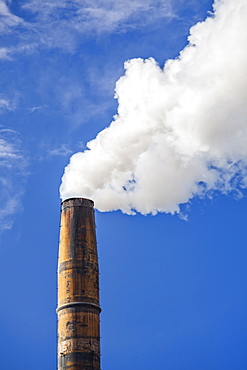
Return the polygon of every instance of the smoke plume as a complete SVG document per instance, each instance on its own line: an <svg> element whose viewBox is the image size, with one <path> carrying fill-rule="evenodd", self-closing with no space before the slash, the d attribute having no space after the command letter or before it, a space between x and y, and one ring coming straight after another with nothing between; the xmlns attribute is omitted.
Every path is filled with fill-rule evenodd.
<svg viewBox="0 0 247 370"><path fill-rule="evenodd" d="M121 210L128 215L136 211L144 214L162 212L179 212L180 205L187 202L195 196L206 196L215 191L227 193L233 190L239 191L247 185L247 47L247 0L215 0L213 13L203 22L198 23L191 28L187 46L181 52L177 59L167 61L162 69L153 59L133 59L125 62L125 75L120 78L116 84L116 97L118 101L118 112L110 126L99 133L96 138L87 144L87 150L72 156L63 176L60 190L62 199L73 197L85 197L93 199L99 211Z"/></svg>

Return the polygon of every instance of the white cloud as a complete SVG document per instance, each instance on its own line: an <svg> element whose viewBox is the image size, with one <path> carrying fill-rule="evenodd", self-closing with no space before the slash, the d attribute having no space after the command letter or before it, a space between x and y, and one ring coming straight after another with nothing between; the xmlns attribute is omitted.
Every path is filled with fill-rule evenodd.
<svg viewBox="0 0 247 370"><path fill-rule="evenodd" d="M11 100L7 99L3 94L0 94L0 113L3 113L5 111L10 111L15 109L15 99Z"/></svg>
<svg viewBox="0 0 247 370"><path fill-rule="evenodd" d="M0 127L0 168L1 172L0 179L0 232L11 228L13 223L15 214L20 210L21 204L21 199L24 189L24 185L27 175L27 159L20 148L21 144L17 132L7 128Z"/></svg>
<svg viewBox="0 0 247 370"><path fill-rule="evenodd" d="M41 106L36 106L34 107L28 108L28 110L30 113L34 113L33 112L42 110L44 108Z"/></svg>
<svg viewBox="0 0 247 370"><path fill-rule="evenodd" d="M150 0L142 1L138 0L134 1L128 0L124 2L108 0L109 1L102 1L86 2L85 6L78 9L78 14L80 18L85 20L85 27L89 29L92 28L97 32L108 31L106 32L119 31L124 31L130 28L138 28L149 25L149 26L154 25L156 21L166 18L170 18L174 16L170 1L154 1Z"/></svg>
<svg viewBox="0 0 247 370"><path fill-rule="evenodd" d="M1 47L0 50L0 60L11 60L11 55L10 57L11 51L11 49L6 47Z"/></svg>
<svg viewBox="0 0 247 370"><path fill-rule="evenodd" d="M69 145L64 144L56 148L49 151L49 155L52 156L67 156L72 154L72 150L67 146Z"/></svg>
<svg viewBox="0 0 247 370"><path fill-rule="evenodd" d="M24 23L23 19L11 13L5 1L4 0L0 0L0 34L2 33L6 33L10 32L12 28L18 26L23 23Z"/></svg>
<svg viewBox="0 0 247 370"><path fill-rule="evenodd" d="M81 36L86 37L94 37L103 33L120 32L124 32L130 29L148 27L155 27L158 21L174 17L171 4L171 0L131 0L119 1L107 0L103 1L97 0L92 1L78 0L71 1L63 0L28 0L22 5L22 9L29 12L29 19L25 20L11 13L6 1L0 0L0 33L5 33L12 32L15 37L14 44L6 48L3 47L0 51L0 59L11 59L11 55L18 53L31 51L39 45L41 45L52 48L59 47L71 52L75 50L78 44L83 40Z"/></svg>
<svg viewBox="0 0 247 370"><path fill-rule="evenodd" d="M52 1L30 0L22 6L36 15L36 19L43 22L46 26L51 23L55 27L64 27L67 29L73 29L78 32L86 32L93 31L98 33L103 32L110 32L118 30L123 30L130 27L137 28L148 24L152 24L159 19L173 17L172 9L170 0L132 0L118 1L108 0L102 1L98 0L90 1L81 0L67 1Z"/></svg>
<svg viewBox="0 0 247 370"><path fill-rule="evenodd" d="M144 214L160 212L179 212L179 205L187 202L196 195L203 196L215 190L228 193L235 189L238 193L247 182L247 76L246 72L247 58L247 2L243 0L216 0L214 5L215 13L204 21L191 28L188 45L180 54L179 58L167 61L162 70L153 59L133 59L125 63L126 73L116 84L116 97L118 101L118 113L109 127L99 133L97 137L87 145L89 150L73 155L63 177L61 191L61 198L81 196L93 199L98 209L102 211L120 209L124 212L131 213L133 209Z"/></svg>
<svg viewBox="0 0 247 370"><path fill-rule="evenodd" d="M2 98L0 98L0 111L5 110L9 110L10 104L11 103L7 100Z"/></svg>

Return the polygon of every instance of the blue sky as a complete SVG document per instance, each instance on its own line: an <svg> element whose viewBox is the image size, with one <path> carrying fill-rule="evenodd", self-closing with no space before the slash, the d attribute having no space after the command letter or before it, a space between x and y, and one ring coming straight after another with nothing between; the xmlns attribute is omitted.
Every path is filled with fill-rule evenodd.
<svg viewBox="0 0 247 370"><path fill-rule="evenodd" d="M1 344L0 369L56 369L56 278L60 212L59 189L64 170L73 154L85 150L88 141L92 140L113 121L129 127L123 154L117 157L124 168L126 158L131 157L134 163L144 156L146 165L132 168L123 192L122 178L126 175L118 169L119 177L112 182L107 178L102 187L90 188L90 193L100 209L121 209L128 213L138 210L135 216L116 211L96 212L97 234L100 261L102 369L183 370L243 370L247 368L246 265L247 250L246 207L246 108L242 105L246 98L246 55L243 51L247 33L242 27L240 14L246 14L246 6L242 0L216 1L216 16L212 15L212 1L189 0L135 1L116 2L110 1L6 1L0 0L1 36L0 56L1 70L0 111L0 207L1 304L0 308ZM152 148L159 148L162 166L156 167L148 150L141 148L135 157L132 151L132 134L138 132L133 118L137 112L142 127L150 127L157 122ZM169 132L177 163L164 142L160 142L160 120ZM149 191L133 192L132 186L141 183L141 173L148 174ZM105 177L96 166L101 163L96 150L91 148L92 157L96 153L94 180ZM117 190L109 196L116 201L109 205L99 191L109 188ZM147 130L138 137L142 144L151 137ZM167 59L174 60L165 73L161 72ZM170 104L174 104L178 115L169 115ZM118 138L102 135L111 143L119 143ZM135 58L143 58L133 61L125 71L124 63ZM165 94L173 97L173 102L161 100ZM181 55L191 33L190 47ZM158 90L151 83L163 80ZM191 26L209 19L191 31ZM151 57L155 62L141 62ZM114 94L116 82L125 74L118 84ZM167 148L167 158L161 148Z"/></svg>

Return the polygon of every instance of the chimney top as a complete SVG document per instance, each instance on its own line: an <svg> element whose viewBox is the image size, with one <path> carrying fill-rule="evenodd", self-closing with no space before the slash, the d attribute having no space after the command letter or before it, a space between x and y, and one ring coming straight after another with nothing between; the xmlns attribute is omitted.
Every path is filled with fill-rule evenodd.
<svg viewBox="0 0 247 370"><path fill-rule="evenodd" d="M62 202L62 206L63 208L72 207L88 207L93 208L94 206L94 202L92 200L85 198L68 198Z"/></svg>

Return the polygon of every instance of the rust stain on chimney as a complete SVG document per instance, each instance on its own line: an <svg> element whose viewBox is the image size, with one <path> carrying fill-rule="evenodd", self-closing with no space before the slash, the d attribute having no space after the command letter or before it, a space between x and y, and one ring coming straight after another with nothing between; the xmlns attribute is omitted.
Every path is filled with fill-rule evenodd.
<svg viewBox="0 0 247 370"><path fill-rule="evenodd" d="M58 271L58 306L57 310L58 318L58 370L100 370L100 324L99 315L101 311L99 304L99 278L98 259L94 216L93 201L82 198L74 198L63 201L62 206L60 237Z"/></svg>

